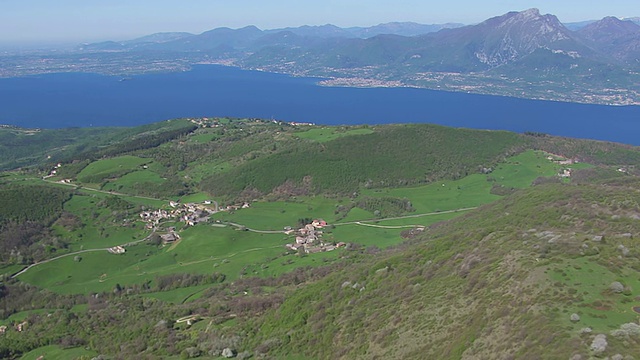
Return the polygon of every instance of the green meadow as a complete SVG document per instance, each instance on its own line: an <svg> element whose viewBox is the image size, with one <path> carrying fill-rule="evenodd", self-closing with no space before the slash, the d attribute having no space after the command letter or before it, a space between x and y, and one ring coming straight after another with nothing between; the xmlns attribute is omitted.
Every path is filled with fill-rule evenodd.
<svg viewBox="0 0 640 360"><path fill-rule="evenodd" d="M295 240L281 232L285 226L295 227L301 218L323 218L331 225L324 230L324 241L353 243L384 248L402 241L401 232L415 226L426 226L461 215L468 209L492 202L501 197L491 193L493 186L528 187L537 177L555 175L561 167L546 159L544 152L528 151L499 164L490 174L473 174L458 180L439 181L423 186L389 189L362 189L360 196L409 199L415 210L396 217L376 218L372 212L354 206L356 199L316 196L300 197L287 201L254 201L249 208L213 214L210 224L201 224L180 231L181 240L170 246L154 246L144 243L128 247L125 254L115 255L102 251L79 254L80 261L71 256L37 266L20 276L21 280L62 293L85 293L111 290L117 285L153 283L158 276L176 273L222 273L230 280L249 275L274 276L301 266L310 265L317 266L340 257L341 250L302 257L288 255L284 245ZM73 231L57 226L58 235L71 240L71 250L100 249L143 239L150 233L137 221L137 208L122 216L134 219L128 226L123 226L121 221L112 220L118 214L109 208L101 208L99 204L109 198L109 194L74 196L65 206L66 210L80 216L83 226ZM134 157L118 157L111 161L101 160L93 167L85 170L87 175L112 173L117 169L137 169L112 182L123 186L157 175L139 168L142 159ZM188 288L150 295L171 302L182 302L198 289ZM200 202L210 198L204 192L182 197L183 202ZM341 214L336 210L345 205L351 206L348 214ZM363 131L369 129L354 129L349 131Z"/></svg>
<svg viewBox="0 0 640 360"><path fill-rule="evenodd" d="M303 132L299 132L295 134L297 136L301 138L310 140L318 142L326 142L337 139L343 137L355 135L363 135L370 134L374 132L372 129L366 128L362 128L348 129L340 127L323 127L321 128L314 128Z"/></svg>
<svg viewBox="0 0 640 360"><path fill-rule="evenodd" d="M108 191L113 191L129 193L134 193L134 185L139 184L147 184L150 186L159 185L166 181L159 174L148 169L138 170L126 174L114 181L109 182L101 189Z"/></svg>
<svg viewBox="0 0 640 360"><path fill-rule="evenodd" d="M19 323L23 321L33 314L45 314L54 310L42 309L37 309L35 310L31 310L18 312L13 314L7 318L0 321L0 325L10 326L15 323Z"/></svg>
<svg viewBox="0 0 640 360"><path fill-rule="evenodd" d="M141 284L149 281L153 283L157 276L178 273L205 273L219 272L225 274L231 280L242 275L243 269L247 264L260 263L283 254L285 241L282 234L262 234L204 225L200 225L183 231L179 242L173 245L160 248L146 244L141 244L128 247L125 254L115 255L105 251L81 253L81 261L74 261L73 255L36 266L20 276L20 280L62 293L86 293L111 290L118 284Z"/></svg>
<svg viewBox="0 0 640 360"><path fill-rule="evenodd" d="M98 355L95 351L87 350L81 347L71 348L66 349L56 345L50 345L35 349L23 355L20 359L23 360L35 360L39 359L54 360L71 360L79 358L88 359L92 358Z"/></svg>
<svg viewBox="0 0 640 360"><path fill-rule="evenodd" d="M632 310L634 306L640 306L640 302L635 299L632 290L640 288L640 279L636 270L624 267L619 269L615 272L599 263L594 259L583 257L582 258L566 260L549 267L547 273L554 285L556 291L563 292L577 296L580 300L562 308L563 319L566 324L573 327L576 331L582 328L591 327L594 331L605 332L618 328L622 324L636 321L640 315ZM615 293L610 290L610 285L616 281L621 283L628 289L620 293ZM575 323L570 322L570 316L573 312L580 316L580 321Z"/></svg>
<svg viewBox="0 0 640 360"><path fill-rule="evenodd" d="M491 190L495 185L510 188L524 188L529 186L536 178L552 176L558 173L560 166L546 159L546 155L542 152L536 151L527 151L516 156L508 158L505 162L501 163L490 174L473 174L458 180L440 181L427 185L412 187L388 189L368 189L362 191L363 195L392 197L409 199L417 214L461 209L475 207L492 202L500 198L500 196L492 194Z"/></svg>
<svg viewBox="0 0 640 360"><path fill-rule="evenodd" d="M329 222L336 218L334 213L336 206L340 204L340 200L326 198L319 196L315 197L301 197L291 201L281 201L271 202L261 201L252 203L250 208L237 210L232 212L221 212L212 216L212 220L228 221L244 225L252 229L263 230L282 230L286 226L296 226L299 218L311 218L313 219L322 218Z"/></svg>
<svg viewBox="0 0 640 360"><path fill-rule="evenodd" d="M150 160L129 155L105 159L104 159L93 162L83 169L77 176L78 180L83 183L95 184L99 183L108 178L115 177L120 177L128 173L138 169Z"/></svg>
<svg viewBox="0 0 640 360"><path fill-rule="evenodd" d="M124 244L145 238L148 234L141 223L134 223L129 226L123 226L121 221L116 222L112 220L113 214L113 210L98 205L106 198L105 194L101 194L104 196L75 196L65 203L65 210L78 216L82 224L79 228L71 230L60 226L55 226L54 228L59 236L71 241L70 245L72 250L80 250L101 248L105 248ZM96 221L101 219L107 221Z"/></svg>

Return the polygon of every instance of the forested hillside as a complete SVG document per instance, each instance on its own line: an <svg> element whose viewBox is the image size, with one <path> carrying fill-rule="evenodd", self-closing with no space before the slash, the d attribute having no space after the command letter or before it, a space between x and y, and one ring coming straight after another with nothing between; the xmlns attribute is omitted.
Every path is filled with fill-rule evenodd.
<svg viewBox="0 0 640 360"><path fill-rule="evenodd" d="M491 166L514 152L519 138L515 133L468 130L460 130L430 125L403 125L376 128L371 134L343 137L327 142L302 142L291 148L239 166L228 172L216 174L203 180L200 188L211 193L222 194L237 194L246 189L255 189L261 194L267 194L288 181L303 187L304 177L308 179L308 189L311 193L334 192L345 194L357 191L359 187L396 187L430 182L439 179L457 179Z"/></svg>

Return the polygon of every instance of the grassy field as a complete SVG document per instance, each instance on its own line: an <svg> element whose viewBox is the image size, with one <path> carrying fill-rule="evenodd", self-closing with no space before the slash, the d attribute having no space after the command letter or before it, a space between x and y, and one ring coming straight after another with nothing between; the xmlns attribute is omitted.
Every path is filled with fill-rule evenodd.
<svg viewBox="0 0 640 360"><path fill-rule="evenodd" d="M177 273L205 273L217 272L224 273L228 279L234 279L242 275L245 265L264 262L269 259L283 254L285 241L282 234L260 234L231 229L203 225L187 229L181 234L182 238L175 246L159 248L144 244L128 247L126 254L114 255L107 252L90 252L81 254L82 261L74 261L73 256L67 257L37 266L20 276L20 280L62 293L86 293L111 290L117 284L141 284L148 281L154 281L156 276Z"/></svg>
<svg viewBox="0 0 640 360"><path fill-rule="evenodd" d="M505 187L522 188L529 187L535 179L541 176L551 176L559 172L560 166L546 159L544 152L528 151L508 159L489 174L473 174L459 180L449 181L441 181L427 185L416 187L389 189L362 190L363 195L376 196L389 196L399 198L405 198L410 200L417 213L427 213L459 209L479 206L496 200L501 197L490 193L494 183Z"/></svg>
<svg viewBox="0 0 640 360"><path fill-rule="evenodd" d="M16 273L25 267L22 265L6 265L1 267L0 268L0 274L3 275L11 275Z"/></svg>
<svg viewBox="0 0 640 360"><path fill-rule="evenodd" d="M79 216L82 222L83 226L78 229L71 231L58 226L56 230L59 235L71 241L71 249L76 251L80 250L102 248L110 247L123 244L144 238L148 235L148 231L144 230L142 224L134 224L134 226L122 226L121 222L105 221L95 221L98 219L106 219L112 216L111 210L107 208L101 208L97 204L104 199L105 196L75 196L65 204L65 210L70 212Z"/></svg>
<svg viewBox="0 0 640 360"><path fill-rule="evenodd" d="M201 203L205 201L206 200L211 200L211 198L208 194L200 192L201 193L197 193L184 196L180 198L180 202L183 203Z"/></svg>
<svg viewBox="0 0 640 360"><path fill-rule="evenodd" d="M135 193L134 185L139 184L147 184L150 186L159 185L166 181L160 175L148 169L138 170L126 174L116 180L107 183L101 190L129 193Z"/></svg>
<svg viewBox="0 0 640 360"><path fill-rule="evenodd" d="M584 258L566 260L561 263L554 264L547 272L557 290L581 295L582 301L576 304L565 306L562 310L564 319L568 326L572 326L576 331L585 327L591 327L594 331L605 332L615 329L621 324L636 321L640 315L631 310L635 306L640 306L640 302L635 299L631 290L640 288L640 278L635 270L623 268L617 273L598 263L594 259ZM610 285L617 280L630 290L622 293L615 293L609 290ZM580 316L580 321L575 323L570 322L570 316L573 312Z"/></svg>
<svg viewBox="0 0 640 360"><path fill-rule="evenodd" d="M346 129L344 128L329 127L325 127L321 128L316 128L301 132L295 134L302 138L319 142L326 142L342 137L356 135L364 135L373 133L373 130L366 128Z"/></svg>
<svg viewBox="0 0 640 360"><path fill-rule="evenodd" d="M56 345L51 345L49 346L45 346L31 351L23 355L20 359L23 360L34 360L38 359L55 360L71 360L82 357L91 358L98 355L95 351L87 350L81 347L65 349Z"/></svg>
<svg viewBox="0 0 640 360"><path fill-rule="evenodd" d="M344 218L337 221L336 208L352 203L350 198L300 197L293 201L253 202L250 208L218 213L212 216L213 225L202 224L181 231L181 240L174 245L161 248L144 244L129 247L124 255L113 255L106 252L83 253L79 262L70 257L40 265L21 276L21 280L63 293L83 293L110 290L117 284L140 284L155 280L156 276L177 273L224 273L229 281L246 275L272 276L303 265L318 265L339 258L340 251L312 255L307 257L285 256L284 244L293 242L293 237L280 232L287 226L295 227L301 218L322 218L337 226L325 229L324 242L352 242L367 246L387 247L402 242L401 231L414 226L426 226L458 216L465 212L456 210L475 207L492 202L500 197L490 193L495 183L508 187L527 187L536 177L555 175L559 169L558 165L546 159L546 154L539 152L529 151L502 162L491 174L474 174L456 181L442 181L418 187L388 189L362 190L362 196L408 198L416 210L395 218L378 219L369 211L354 206ZM95 249L119 245L144 238L149 233L139 224L124 227L118 222L95 221L95 219L108 219L113 213L108 209L99 208L97 204L109 195L75 196L65 206L67 210L81 216L84 226L72 232L58 227L59 235L73 239L72 250ZM171 302L180 301L190 294L188 290L182 290L153 296ZM140 164L135 159L121 157L118 162L104 163L94 171L107 171L118 163ZM181 200L199 202L209 197L203 193L197 193ZM266 233L239 230L227 222L234 223Z"/></svg>
<svg viewBox="0 0 640 360"><path fill-rule="evenodd" d="M36 314L45 314L49 312L55 310L42 309L38 309L36 310L23 311L16 313L15 313L10 316L6 319L0 320L0 325L4 325L9 326L15 323L18 323L24 321L29 315Z"/></svg>
<svg viewBox="0 0 640 360"><path fill-rule="evenodd" d="M93 162L86 167L77 175L78 181L83 183L96 184L101 182L105 179L113 177L120 177L139 168L150 160L144 159L134 156L127 155L106 159L100 160Z"/></svg>
<svg viewBox="0 0 640 360"><path fill-rule="evenodd" d="M211 218L215 220L228 221L241 224L253 229L264 230L282 230L286 226L296 226L299 218L322 218L329 222L335 219L334 213L336 206L340 204L340 200L319 197L301 197L293 201L287 202L283 201L271 202L256 202L252 203L250 208L238 210L232 213L226 212L220 212Z"/></svg>
<svg viewBox="0 0 640 360"><path fill-rule="evenodd" d="M205 143L210 142L219 138L220 136L219 134L206 132L199 132L201 133L196 133L190 136L189 137L189 142L198 143Z"/></svg>

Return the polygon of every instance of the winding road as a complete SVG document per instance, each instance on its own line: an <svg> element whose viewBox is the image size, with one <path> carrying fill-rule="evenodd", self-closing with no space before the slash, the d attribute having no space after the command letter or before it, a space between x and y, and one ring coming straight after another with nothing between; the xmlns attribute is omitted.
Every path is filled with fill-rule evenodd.
<svg viewBox="0 0 640 360"><path fill-rule="evenodd" d="M33 267L53 261L66 257L86 253L91 252L108 251L109 248L102 248L81 250L74 252L65 254L52 258L48 259L29 265L20 271L12 275L11 278L15 278L23 274ZM152 232L151 234L142 239L131 242L124 244L118 246L124 247L131 246L143 242L149 239L156 232Z"/></svg>
<svg viewBox="0 0 640 360"><path fill-rule="evenodd" d="M413 227L422 225L410 225L388 226L373 224L368 224L365 222L376 222L414 218L466 211L477 209L477 207L467 207L458 209L443 211L394 217L380 219L364 220L339 223L332 224L335 226L352 225L367 226L371 227L396 229ZM99 248L95 249L87 249L65 254L28 265L20 271L12 275L11 278L15 278L25 273L36 266L64 258L90 252L108 251L109 248ZM148 197L131 195L115 192L89 188L82 188L82 190L98 192L117 196L130 197L151 200L164 201L166 200ZM269 234L280 234L285 232L281 230L261 230L253 229L237 223L228 222L228 224L239 229L245 229L250 232ZM118 246L125 247L131 246L146 241L156 232L152 232L144 238L139 240L123 244ZM78 187L76 184L59 182L42 179L40 180L51 183L67 185L67 186ZM243 252L260 250L260 248L244 250ZM198 261L210 261L216 258L211 258ZM215 202L216 210L219 203ZM226 257L237 255L236 253Z"/></svg>

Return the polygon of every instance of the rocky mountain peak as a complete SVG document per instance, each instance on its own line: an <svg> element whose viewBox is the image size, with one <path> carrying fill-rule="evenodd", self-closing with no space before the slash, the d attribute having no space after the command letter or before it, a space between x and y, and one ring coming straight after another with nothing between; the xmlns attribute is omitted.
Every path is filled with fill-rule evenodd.
<svg viewBox="0 0 640 360"><path fill-rule="evenodd" d="M640 25L628 20L621 20L615 17L610 16L604 18L601 20L590 24L579 30L578 33L588 39L597 41L598 39L605 38L625 36L632 34L640 33Z"/></svg>
<svg viewBox="0 0 640 360"><path fill-rule="evenodd" d="M499 66L516 60L540 48L555 48L554 43L571 39L571 32L561 24L557 17L547 14L542 16L537 8L534 8L519 12L511 12L501 16L490 19L478 25L478 30L484 33L481 49L476 50L476 56L481 62L491 66Z"/></svg>

